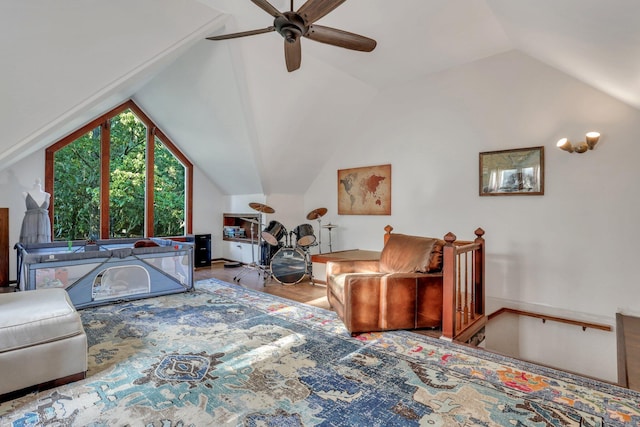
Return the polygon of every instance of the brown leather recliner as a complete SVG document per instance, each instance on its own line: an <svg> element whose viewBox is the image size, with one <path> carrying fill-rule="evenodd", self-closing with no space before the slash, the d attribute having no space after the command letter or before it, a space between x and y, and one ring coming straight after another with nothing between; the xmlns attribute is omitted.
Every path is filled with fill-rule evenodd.
<svg viewBox="0 0 640 427"><path fill-rule="evenodd" d="M439 239L398 234L390 234L378 261L331 261L327 263L326 271L327 295L329 303L344 323L348 331L352 334L364 332L404 329L432 328L441 326L443 302L442 267L442 249L445 242Z"/></svg>

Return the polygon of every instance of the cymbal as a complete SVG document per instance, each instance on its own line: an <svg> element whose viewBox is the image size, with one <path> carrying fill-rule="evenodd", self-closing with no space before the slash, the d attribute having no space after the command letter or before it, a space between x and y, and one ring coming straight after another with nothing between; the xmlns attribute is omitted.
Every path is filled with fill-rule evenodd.
<svg viewBox="0 0 640 427"><path fill-rule="evenodd" d="M306 217L308 220L312 220L317 219L323 216L327 213L327 209L325 208L317 208L308 213Z"/></svg>
<svg viewBox="0 0 640 427"><path fill-rule="evenodd" d="M337 225L333 224L329 224L331 223L324 225L323 224L322 228L328 228L330 229L338 227Z"/></svg>
<svg viewBox="0 0 640 427"><path fill-rule="evenodd" d="M269 206L260 203L254 202L250 203L249 202L249 206L256 211L270 214L275 213L275 210Z"/></svg>

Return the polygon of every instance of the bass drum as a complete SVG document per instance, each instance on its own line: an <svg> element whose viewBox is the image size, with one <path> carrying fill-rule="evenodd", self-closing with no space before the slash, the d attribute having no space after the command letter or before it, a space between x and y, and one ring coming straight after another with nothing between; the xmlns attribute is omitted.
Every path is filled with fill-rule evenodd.
<svg viewBox="0 0 640 427"><path fill-rule="evenodd" d="M314 233L313 227L309 224L302 224L297 226L294 230L297 239L297 243L299 246L306 247L314 244L316 240Z"/></svg>
<svg viewBox="0 0 640 427"><path fill-rule="evenodd" d="M260 243L260 265L265 267L270 265L271 260L276 253L284 244L280 243L276 246L272 245L265 241Z"/></svg>
<svg viewBox="0 0 640 427"><path fill-rule="evenodd" d="M298 249L283 247L272 258L270 266L271 272L273 276L279 283L289 285L298 283L302 280L306 273L306 262L304 253Z"/></svg>

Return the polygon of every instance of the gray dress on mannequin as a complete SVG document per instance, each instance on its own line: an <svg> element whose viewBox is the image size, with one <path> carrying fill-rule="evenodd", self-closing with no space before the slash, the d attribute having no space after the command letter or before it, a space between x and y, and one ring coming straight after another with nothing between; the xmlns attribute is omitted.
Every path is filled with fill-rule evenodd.
<svg viewBox="0 0 640 427"><path fill-rule="evenodd" d="M50 221L48 213L49 201L47 196L41 205L38 205L32 196L28 193L25 199L27 209L23 221L20 236L20 242L28 244L31 243L47 243L51 242L51 232Z"/></svg>

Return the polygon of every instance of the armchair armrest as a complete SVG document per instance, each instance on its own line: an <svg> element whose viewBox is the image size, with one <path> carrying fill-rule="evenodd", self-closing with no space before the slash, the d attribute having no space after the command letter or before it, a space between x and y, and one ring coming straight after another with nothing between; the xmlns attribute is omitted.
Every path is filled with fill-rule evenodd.
<svg viewBox="0 0 640 427"><path fill-rule="evenodd" d="M342 274L355 273L379 273L379 260L342 260L340 261L329 261L326 265L326 269L327 279L330 276L334 276Z"/></svg>
<svg viewBox="0 0 640 427"><path fill-rule="evenodd" d="M419 279L423 279L427 277L442 277L442 273L430 273L413 272L409 273L390 273L386 275L386 280L390 283L393 281L401 281L404 279L413 279L411 280Z"/></svg>

